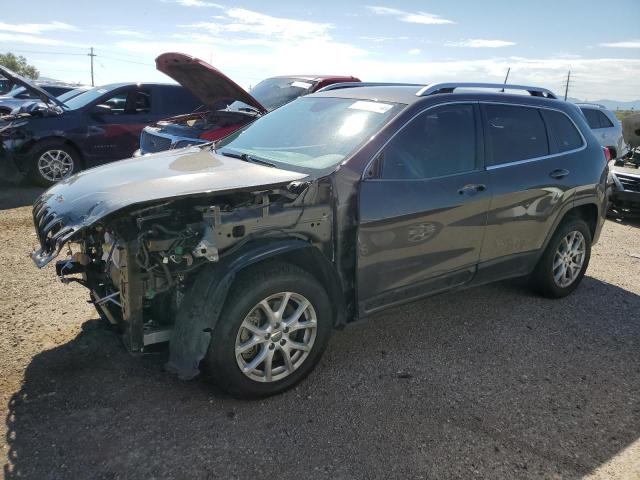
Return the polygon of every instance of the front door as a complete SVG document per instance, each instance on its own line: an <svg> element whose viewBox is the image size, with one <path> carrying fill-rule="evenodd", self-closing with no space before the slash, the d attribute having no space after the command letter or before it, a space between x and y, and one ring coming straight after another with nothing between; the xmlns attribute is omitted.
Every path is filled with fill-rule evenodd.
<svg viewBox="0 0 640 480"><path fill-rule="evenodd" d="M376 160L379 164L377 177L363 180L360 188L358 244L358 293L360 314L365 315L388 305L398 303L466 283L471 279L478 263L486 222L487 212L491 197L482 158L482 139L478 105L471 103L454 103L432 107L419 114L406 124L383 149Z"/></svg>
<svg viewBox="0 0 640 480"><path fill-rule="evenodd" d="M140 132L145 126L153 121L151 117L151 96L149 91L135 88L130 88L116 93L111 97L100 100L98 104L109 107L103 111L90 110L91 119L89 130L89 148L91 156L95 159L111 161L131 157L139 145Z"/></svg>

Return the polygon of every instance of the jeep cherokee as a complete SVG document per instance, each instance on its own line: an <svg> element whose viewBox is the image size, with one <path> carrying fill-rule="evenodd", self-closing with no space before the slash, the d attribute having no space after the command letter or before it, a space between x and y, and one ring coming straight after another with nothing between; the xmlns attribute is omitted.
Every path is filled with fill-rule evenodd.
<svg viewBox="0 0 640 480"><path fill-rule="evenodd" d="M606 212L606 156L577 107L538 87L507 86L507 91L520 90L529 94L500 93L501 84L438 84L422 87L379 84L359 86L338 84L296 100L264 116L220 142L120 161L79 173L49 189L36 202L32 213L41 247L31 255L41 268L69 244L68 258L55 264L60 279L84 284L101 316L119 327L128 349L142 353L157 343L170 342L167 369L188 380L204 369L221 386L238 397L261 397L281 392L303 379L318 362L333 330L386 308L429 295L515 277L528 276L535 290L550 298L564 297L577 288L588 266L592 243L597 241Z"/></svg>

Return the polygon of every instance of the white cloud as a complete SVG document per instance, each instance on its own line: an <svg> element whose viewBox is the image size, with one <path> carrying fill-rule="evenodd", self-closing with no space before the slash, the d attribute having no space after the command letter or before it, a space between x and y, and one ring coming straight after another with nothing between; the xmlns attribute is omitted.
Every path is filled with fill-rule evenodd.
<svg viewBox="0 0 640 480"><path fill-rule="evenodd" d="M401 21L409 23L413 23L427 25L432 25L451 24L456 23L451 20L443 18L441 16L420 11L418 12L408 12L393 8L377 6L367 6L368 9L377 15L388 15L397 17Z"/></svg>
<svg viewBox="0 0 640 480"><path fill-rule="evenodd" d="M15 43L49 46L61 46L86 47L86 44L79 44L71 42L33 35L14 34L0 33L0 42Z"/></svg>
<svg viewBox="0 0 640 480"><path fill-rule="evenodd" d="M446 42L444 46L451 47L457 47L480 48L498 48L516 45L515 42L500 40L478 39L467 39L456 42Z"/></svg>
<svg viewBox="0 0 640 480"><path fill-rule="evenodd" d="M77 27L69 24L57 21L54 21L44 24L29 23L25 24L11 24L0 22L0 31L5 31L26 34L38 35L44 32L53 31L78 31Z"/></svg>
<svg viewBox="0 0 640 480"><path fill-rule="evenodd" d="M380 43L389 41L402 40L408 40L409 37L403 36L399 37L395 37L373 36L360 36L359 39L376 43Z"/></svg>
<svg viewBox="0 0 640 480"><path fill-rule="evenodd" d="M407 53L410 55L419 55L421 52L421 50L417 48L412 48L414 49L410 49Z"/></svg>
<svg viewBox="0 0 640 480"><path fill-rule="evenodd" d="M235 33L247 34L253 36L276 37L289 39L300 38L315 38L327 35L328 31L332 28L331 24L277 17L242 8L230 8L225 11L225 21L209 22L200 22L189 25L182 25L180 27L199 30L206 29L210 34Z"/></svg>
<svg viewBox="0 0 640 480"><path fill-rule="evenodd" d="M221 8L225 8L221 5L216 3L200 0L174 0L177 4L188 7L194 7L201 8L206 7ZM162 0L166 2L168 0Z"/></svg>
<svg viewBox="0 0 640 480"><path fill-rule="evenodd" d="M630 40L628 41L615 42L605 43L601 43L598 45L604 47L617 48L640 48L640 40Z"/></svg>

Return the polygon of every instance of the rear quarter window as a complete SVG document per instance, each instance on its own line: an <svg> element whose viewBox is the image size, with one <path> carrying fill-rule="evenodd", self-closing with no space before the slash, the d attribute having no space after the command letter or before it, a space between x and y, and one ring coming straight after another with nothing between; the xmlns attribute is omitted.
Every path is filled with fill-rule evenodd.
<svg viewBox="0 0 640 480"><path fill-rule="evenodd" d="M486 135L489 152L487 165L497 165L524 160L545 156L550 153L545 125L538 109L533 107L502 105L495 105L485 104L483 108L485 117Z"/></svg>
<svg viewBox="0 0 640 480"><path fill-rule="evenodd" d="M599 110L592 108L586 108L580 107L587 120L588 125L592 129L606 128L613 127L613 124L609 118L605 114Z"/></svg>
<svg viewBox="0 0 640 480"><path fill-rule="evenodd" d="M541 113L548 129L552 153L560 153L580 148L583 144L583 140L581 135L574 124L566 114L557 111L541 109Z"/></svg>
<svg viewBox="0 0 640 480"><path fill-rule="evenodd" d="M613 127L613 123L610 120L603 112L599 111L597 111L599 118L599 123L601 128L606 128Z"/></svg>

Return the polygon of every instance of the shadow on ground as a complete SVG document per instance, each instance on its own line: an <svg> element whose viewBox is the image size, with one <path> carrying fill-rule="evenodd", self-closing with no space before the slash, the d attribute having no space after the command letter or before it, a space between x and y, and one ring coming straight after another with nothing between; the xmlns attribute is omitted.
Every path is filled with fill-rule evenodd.
<svg viewBox="0 0 640 480"><path fill-rule="evenodd" d="M45 189L41 187L27 186L18 187L14 185L5 184L0 182L0 210L6 210L31 205L34 203L37 198Z"/></svg>
<svg viewBox="0 0 640 480"><path fill-rule="evenodd" d="M37 355L26 370L23 388L12 397L7 420L10 467L5 472L6 479L161 478L391 478L578 478L607 461L640 437L640 325L638 319L640 296L588 277L571 298L554 301L538 298L517 285L493 285L457 294L447 294L399 308L337 333L317 370L296 389L266 401L245 402L232 399L200 380L183 384L162 371L163 356L135 358L125 352L115 334L96 319L85 322L82 333L70 343Z"/></svg>

